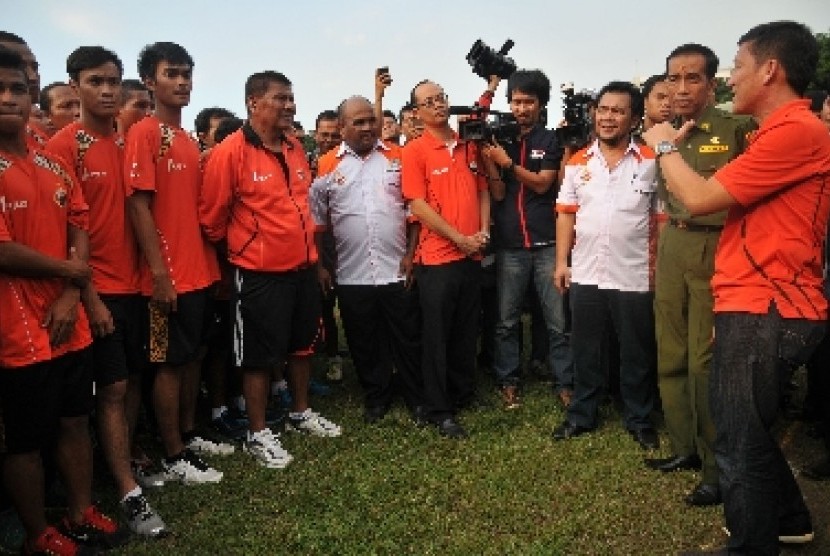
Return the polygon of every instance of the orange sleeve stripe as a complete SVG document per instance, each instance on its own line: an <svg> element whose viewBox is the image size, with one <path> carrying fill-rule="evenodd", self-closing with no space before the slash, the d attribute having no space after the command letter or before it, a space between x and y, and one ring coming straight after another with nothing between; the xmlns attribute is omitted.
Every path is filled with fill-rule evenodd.
<svg viewBox="0 0 830 556"><path fill-rule="evenodd" d="M578 212L579 206L577 205L571 205L557 204L555 208L557 213L570 214L574 214Z"/></svg>

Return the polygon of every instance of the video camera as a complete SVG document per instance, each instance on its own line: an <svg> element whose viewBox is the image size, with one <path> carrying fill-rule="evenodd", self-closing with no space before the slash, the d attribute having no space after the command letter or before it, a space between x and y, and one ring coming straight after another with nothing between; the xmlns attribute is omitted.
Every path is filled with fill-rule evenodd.
<svg viewBox="0 0 830 556"><path fill-rule="evenodd" d="M483 141L490 142L494 139L499 143L512 143L519 137L520 127L514 116L510 113L493 111L475 104L471 107L459 106L450 106L449 115L468 116L463 120L459 121L458 132L461 139L467 141Z"/></svg>
<svg viewBox="0 0 830 556"><path fill-rule="evenodd" d="M511 39L507 39L499 51L495 51L479 38L473 45L466 57L466 59L475 74L487 80L492 75L497 75L502 79L508 79L516 70L516 65L512 58L506 56L515 43Z"/></svg>
<svg viewBox="0 0 830 556"><path fill-rule="evenodd" d="M563 95L563 116L566 124L556 129L557 138L561 145L579 148L584 147L589 141L592 130L592 122L590 116L590 108L595 102L594 93L586 89L575 92L573 83L563 83L560 89Z"/></svg>

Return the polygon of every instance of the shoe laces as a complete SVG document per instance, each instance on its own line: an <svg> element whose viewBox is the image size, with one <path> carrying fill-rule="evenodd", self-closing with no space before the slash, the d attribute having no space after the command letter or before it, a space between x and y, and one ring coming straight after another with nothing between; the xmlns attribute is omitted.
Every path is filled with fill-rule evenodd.
<svg viewBox="0 0 830 556"><path fill-rule="evenodd" d="M208 465L189 449L186 449L182 457L183 460L195 468L199 471L204 472L209 469Z"/></svg>
<svg viewBox="0 0 830 556"><path fill-rule="evenodd" d="M146 499L141 493L137 495L128 497L124 499L124 506L126 507L128 516L132 519L140 518L143 521L153 516L152 515L149 504Z"/></svg>

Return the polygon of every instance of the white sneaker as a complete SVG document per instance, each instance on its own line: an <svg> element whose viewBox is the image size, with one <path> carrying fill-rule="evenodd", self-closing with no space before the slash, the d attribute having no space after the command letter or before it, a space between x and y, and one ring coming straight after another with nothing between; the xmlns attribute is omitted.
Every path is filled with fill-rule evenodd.
<svg viewBox="0 0 830 556"><path fill-rule="evenodd" d="M204 455L226 456L234 453L235 449L233 445L221 442L215 442L199 436L195 436L186 444L187 448L197 454Z"/></svg>
<svg viewBox="0 0 830 556"><path fill-rule="evenodd" d="M328 366L326 376L327 379L332 382L339 382L343 379L342 362L342 358L339 356L335 356L328 359Z"/></svg>
<svg viewBox="0 0 830 556"><path fill-rule="evenodd" d="M339 437L342 432L341 427L307 408L301 417L292 417L290 414L286 422L286 430L297 432L303 432L322 437Z"/></svg>
<svg viewBox="0 0 830 556"><path fill-rule="evenodd" d="M164 536L168 533L165 523L158 514L149 504L143 494L139 493L140 494L128 497L121 501L120 505L124 514L129 527L132 532L138 535L153 538Z"/></svg>
<svg viewBox="0 0 830 556"><path fill-rule="evenodd" d="M172 462L162 461L162 466L168 480L176 480L186 484L216 483L221 481L223 477L223 473L206 465L197 455L186 449L179 458Z"/></svg>
<svg viewBox="0 0 830 556"><path fill-rule="evenodd" d="M243 444L243 451L252 455L261 466L272 469L283 469L294 459L282 446L277 435L272 432L268 427L255 433L248 432L247 437Z"/></svg>

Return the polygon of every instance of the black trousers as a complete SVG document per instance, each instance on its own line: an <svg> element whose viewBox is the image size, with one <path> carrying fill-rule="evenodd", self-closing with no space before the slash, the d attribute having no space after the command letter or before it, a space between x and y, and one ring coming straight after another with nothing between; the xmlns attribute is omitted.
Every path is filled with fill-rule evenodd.
<svg viewBox="0 0 830 556"><path fill-rule="evenodd" d="M338 293L341 315L345 334L358 377L364 391L366 407L388 407L391 403L396 390L400 392L406 404L411 410L422 404L421 357L421 323L417 289L406 290L402 282L384 285L338 285Z"/></svg>
<svg viewBox="0 0 830 556"><path fill-rule="evenodd" d="M422 372L424 384L424 404L429 419L438 422L454 415L457 409L471 403L475 395L476 351L480 312L480 278L481 268L478 261L464 259L440 265L421 265L417 270L423 325L423 343Z"/></svg>
<svg viewBox="0 0 830 556"><path fill-rule="evenodd" d="M656 395L654 362L656 349L653 313L653 296L651 292L630 292L599 288L595 286L572 283L570 293L572 316L572 328L571 345L575 361L574 397L567 414L568 421L584 427L593 428L597 426L598 408L606 381L605 370L602 364L602 354L609 329L613 328L619 340L620 378L620 391L624 406L623 420L627 430L633 431L651 427L650 414L654 407Z"/></svg>

